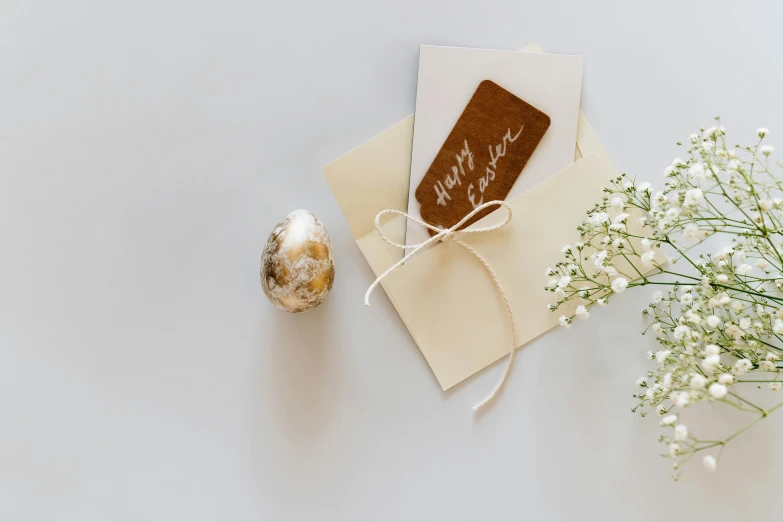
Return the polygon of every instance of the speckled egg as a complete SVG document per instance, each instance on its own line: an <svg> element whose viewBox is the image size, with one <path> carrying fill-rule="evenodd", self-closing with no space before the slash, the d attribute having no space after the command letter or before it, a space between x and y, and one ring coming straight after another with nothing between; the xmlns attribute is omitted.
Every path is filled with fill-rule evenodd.
<svg viewBox="0 0 783 522"><path fill-rule="evenodd" d="M261 264L261 281L263 290L270 301L280 309L294 313L303 312L316 307L324 301L332 287L335 272L331 240L325 228L315 215L306 210L295 210L289 214L278 224L270 235L263 250Z"/></svg>

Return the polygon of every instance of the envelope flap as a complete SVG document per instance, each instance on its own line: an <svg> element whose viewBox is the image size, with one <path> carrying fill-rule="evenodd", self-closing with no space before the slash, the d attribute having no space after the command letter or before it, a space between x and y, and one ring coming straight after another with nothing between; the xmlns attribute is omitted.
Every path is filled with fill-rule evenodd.
<svg viewBox="0 0 783 522"><path fill-rule="evenodd" d="M468 251L450 241L412 258L385 279L387 293L415 340L443 389L447 389L509 353L512 342L508 315L492 281L483 267ZM481 234L461 236L461 240L480 253L492 269L510 301L517 333L517 348L557 325L559 317L547 308L553 295L543 290L546 280L545 269L559 259L559 251L565 243L573 244L581 239L576 227L584 217L585 210L602 198L604 186L617 174L608 159L591 154L509 202L514 217L506 227ZM498 224L505 216L505 210L497 210L472 226L479 228Z"/></svg>
<svg viewBox="0 0 783 522"><path fill-rule="evenodd" d="M387 209L407 210L409 188L411 152L413 132L413 114L372 139L327 165L324 169L326 179L351 229L353 236L357 240L374 230L375 216L381 211Z"/></svg>
<svg viewBox="0 0 783 522"><path fill-rule="evenodd" d="M577 148L582 158L591 154L595 154L604 159L611 165L611 161L607 154L598 137L582 111L579 111L577 134Z"/></svg>

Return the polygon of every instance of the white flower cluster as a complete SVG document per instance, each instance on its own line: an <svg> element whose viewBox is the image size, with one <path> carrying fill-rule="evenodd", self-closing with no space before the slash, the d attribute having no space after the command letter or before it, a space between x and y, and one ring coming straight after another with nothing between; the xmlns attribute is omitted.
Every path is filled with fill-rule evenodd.
<svg viewBox="0 0 783 522"><path fill-rule="evenodd" d="M715 470L725 444L782 405L783 401L764 407L750 401L746 389L764 386L776 393L783 385L783 291L783 184L770 170L768 161L774 147L761 143L770 131L760 127L757 144L743 148L726 145L725 130L720 124L690 136L687 159L676 158L664 171L665 187L660 192L623 174L613 181L601 203L587 212L587 219L579 228L583 241L563 248L564 261L547 270L548 288L557 299L550 309L572 311L560 316L560 324L569 328L575 318L587 319L594 304L605 305L613 295L638 286L657 285L650 305L645 311L661 349L647 353L656 366L637 381L635 412L660 414L664 433L659 440L667 445L666 457L672 459L677 479L681 465L698 454L707 470ZM680 420L682 410L698 402L726 405L754 415L749 424L720 439L700 440ZM691 248L703 242L722 239L723 245L713 254L690 255ZM686 271L673 270L674 262L687 264ZM673 262L664 262L670 253Z"/></svg>

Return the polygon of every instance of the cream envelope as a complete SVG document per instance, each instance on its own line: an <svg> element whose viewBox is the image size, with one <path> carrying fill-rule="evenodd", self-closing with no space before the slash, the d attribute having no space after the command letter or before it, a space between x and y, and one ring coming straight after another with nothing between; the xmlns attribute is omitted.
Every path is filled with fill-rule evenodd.
<svg viewBox="0 0 783 522"><path fill-rule="evenodd" d="M546 309L552 296L543 290L545 269L556 262L562 245L580 240L576 227L585 218L585 211L603 197L602 188L617 174L597 137L581 111L578 120L576 163L509 201L515 215L509 225L497 231L460 237L483 255L492 267L510 300L518 334L518 346L523 345L557 325L557 315ZM383 280L382 286L426 359L442 388L446 390L508 354L511 341L509 318L490 278L476 259L458 245L446 242L414 257ZM403 252L386 244L374 228L375 215L383 209L407 210L413 121L410 116L369 141L326 166L325 176L347 220L358 245L377 276L402 258ZM393 241L404 243L406 223L403 217L396 217L383 224L384 231ZM501 209L476 222L472 227L484 227L503 220Z"/></svg>

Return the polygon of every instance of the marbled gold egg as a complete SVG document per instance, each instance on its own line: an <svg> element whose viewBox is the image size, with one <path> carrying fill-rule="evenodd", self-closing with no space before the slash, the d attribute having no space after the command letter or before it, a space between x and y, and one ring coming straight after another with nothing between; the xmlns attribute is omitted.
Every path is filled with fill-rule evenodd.
<svg viewBox="0 0 783 522"><path fill-rule="evenodd" d="M315 215L306 210L295 210L289 214L278 224L270 235L263 250L261 264L261 281L263 290L270 301L275 305L285 311L295 313L307 311L318 306L327 296L332 287L335 273L331 241L325 228Z"/></svg>

